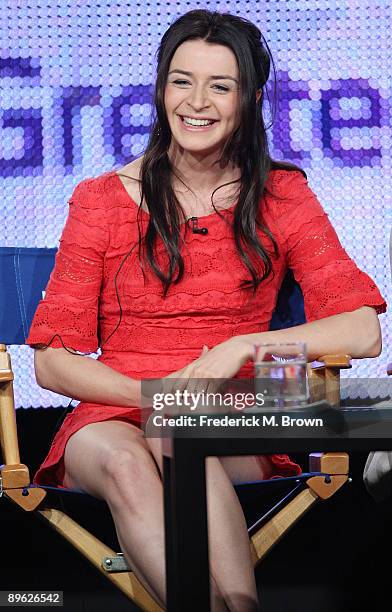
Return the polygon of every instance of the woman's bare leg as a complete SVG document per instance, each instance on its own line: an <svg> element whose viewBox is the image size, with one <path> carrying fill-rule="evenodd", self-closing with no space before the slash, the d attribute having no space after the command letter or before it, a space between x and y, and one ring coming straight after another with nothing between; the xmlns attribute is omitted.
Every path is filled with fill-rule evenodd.
<svg viewBox="0 0 392 612"><path fill-rule="evenodd" d="M249 539L245 518L230 477L236 482L268 478L269 472L269 462L266 457L265 463L254 457L226 457L225 468L217 457L210 457L206 459L206 476L210 569L230 611L241 612L255 612L258 608L258 598L253 563L251 557ZM162 465L161 438L146 438L148 444L162 473ZM263 474L263 464L266 470Z"/></svg>
<svg viewBox="0 0 392 612"><path fill-rule="evenodd" d="M253 564L251 556L249 540L245 518L239 501L231 482L217 457L207 457L206 462L206 481L208 517L209 553L211 571L230 611L237 612L256 612L258 608L258 598Z"/></svg>
<svg viewBox="0 0 392 612"><path fill-rule="evenodd" d="M166 599L165 590L164 530L162 481L153 457L141 430L131 424L119 421L112 420L87 425L71 436L67 444L64 457L65 467L64 486L77 487L107 502L112 514L121 548L129 564L144 586L163 608ZM211 578L212 605L215 612L227 612L228 609L212 576Z"/></svg>

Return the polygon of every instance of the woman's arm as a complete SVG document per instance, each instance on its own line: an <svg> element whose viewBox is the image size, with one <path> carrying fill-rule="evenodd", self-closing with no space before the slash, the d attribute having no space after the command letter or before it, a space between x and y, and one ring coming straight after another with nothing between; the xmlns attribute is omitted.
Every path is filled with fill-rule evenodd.
<svg viewBox="0 0 392 612"><path fill-rule="evenodd" d="M275 331L268 331L235 336L211 348L196 360L179 371L169 375L168 379L177 379L167 391L176 388L184 388L184 379L191 379L203 381L205 387L205 379L227 379L235 375L243 365L253 358L255 344L264 342L268 343L291 342L299 341L306 342L309 362L327 354L349 354L352 358L375 357L381 353L381 334L377 314L373 308L365 306L351 312L345 312L291 328Z"/></svg>
<svg viewBox="0 0 392 612"><path fill-rule="evenodd" d="M374 308L365 306L356 310L331 316L298 326L280 330L248 334L235 337L242 345L245 361L252 358L254 345L260 342L276 343L301 341L307 344L308 360L313 360L323 355L330 354L348 354L353 358L376 357L381 354L382 346L381 331L377 314Z"/></svg>
<svg viewBox="0 0 392 612"><path fill-rule="evenodd" d="M122 374L108 366L90 357L82 356L69 349L50 347L46 349L35 349L34 361L36 378L39 386L68 397L82 401L117 406L131 407L129 406L146 407L146 397L142 403L141 392L141 381ZM179 376L180 372L174 372L171 376ZM202 355L208 351L206 346L202 351Z"/></svg>
<svg viewBox="0 0 392 612"><path fill-rule="evenodd" d="M36 378L39 385L44 388L81 401L119 406L140 406L141 400L141 381L125 376L93 358L70 353L63 348L48 348L46 349L36 349L34 358Z"/></svg>
<svg viewBox="0 0 392 612"><path fill-rule="evenodd" d="M218 345L182 370L170 376L186 376L197 378L231 377L245 363L253 357L254 345L261 342L275 343L301 341L307 344L308 360L313 360L325 354L347 353L353 358L375 357L380 354L382 346L380 327L377 315L373 308L365 306L351 312L346 312L294 327L282 330L253 333L234 337ZM70 353L62 348L35 349L35 367L37 382L42 387L63 395L83 401L121 406L141 406L141 383L116 371L95 359Z"/></svg>
<svg viewBox="0 0 392 612"><path fill-rule="evenodd" d="M278 237L280 247L285 256L287 268L291 270L302 291L304 301L305 317L308 323L297 327L264 334L260 341L268 340L277 341L303 340L308 346L309 360L327 354L346 353L355 358L379 356L381 349L381 335L377 316L386 310L386 304L373 280L355 264L341 244L336 232L322 206L300 172L291 172L281 177L276 187L280 199L269 199L267 208L273 233Z"/></svg>

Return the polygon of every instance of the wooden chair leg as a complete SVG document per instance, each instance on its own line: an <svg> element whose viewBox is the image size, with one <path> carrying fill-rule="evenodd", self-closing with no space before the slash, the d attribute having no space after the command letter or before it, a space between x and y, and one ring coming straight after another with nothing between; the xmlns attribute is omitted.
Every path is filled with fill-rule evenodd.
<svg viewBox="0 0 392 612"><path fill-rule="evenodd" d="M114 551L90 533L71 518L61 511L56 509L43 509L36 512L81 553L102 573L130 599L143 610L147 612L163 612L163 610L151 596L140 582L134 573L130 571L122 572L108 572L104 569L103 562L104 558L110 556L115 556Z"/></svg>
<svg viewBox="0 0 392 612"><path fill-rule="evenodd" d="M40 509L39 506L46 496L46 491L38 487L28 488L30 484L30 475L27 466L20 463L20 459L15 411L13 387L13 375L10 356L7 352L6 345L0 343L0 437L1 447L4 463L0 468L1 482L1 492L25 511L32 511L48 523L80 552L130 599L143 610L147 612L164 612L143 586L133 572L129 571L117 573L106 571L103 565L104 557L114 556L114 551L104 544L60 510L47 508Z"/></svg>
<svg viewBox="0 0 392 612"><path fill-rule="evenodd" d="M302 491L281 510L255 533L250 539L251 552L253 563L255 567L262 561L267 554L280 540L285 534L319 499L316 493L308 488Z"/></svg>
<svg viewBox="0 0 392 612"><path fill-rule="evenodd" d="M23 489L12 489L3 491L5 496L26 510L35 510L34 514L48 524L71 544L109 580L118 588L132 601L143 610L147 612L163 612L162 608L153 598L141 583L132 571L108 572L105 568L104 560L108 557L116 557L115 552L70 517L60 510L51 508L34 509L46 495L45 490L36 487L28 489L29 495L23 497Z"/></svg>
<svg viewBox="0 0 392 612"><path fill-rule="evenodd" d="M327 499L336 493L348 480L349 457L347 453L315 453L310 455L310 471L319 472L330 475L329 477L321 476L310 477L306 483L307 488L298 493L293 499L254 534L250 537L250 545L253 562L256 567L272 548L283 536L317 501Z"/></svg>

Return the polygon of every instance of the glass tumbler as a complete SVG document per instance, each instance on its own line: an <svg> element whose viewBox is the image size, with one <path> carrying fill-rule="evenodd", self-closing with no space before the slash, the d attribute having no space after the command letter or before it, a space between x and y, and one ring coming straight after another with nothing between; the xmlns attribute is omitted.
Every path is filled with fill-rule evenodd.
<svg viewBox="0 0 392 612"><path fill-rule="evenodd" d="M307 400L306 371L307 358L306 349L306 344L302 342L291 342L289 343L260 343L255 346L254 352L255 380L256 392L263 395L264 407L281 408L292 407L305 405Z"/></svg>

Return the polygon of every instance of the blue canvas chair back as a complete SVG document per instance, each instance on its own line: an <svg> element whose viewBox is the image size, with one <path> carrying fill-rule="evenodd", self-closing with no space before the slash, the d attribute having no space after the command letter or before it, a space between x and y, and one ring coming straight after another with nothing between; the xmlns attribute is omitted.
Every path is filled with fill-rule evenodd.
<svg viewBox="0 0 392 612"><path fill-rule="evenodd" d="M39 301L42 297L54 265L57 248L34 248L0 247L0 343L19 345L24 344L36 309ZM295 281L290 270L286 275L279 293L276 308L271 320L270 329L275 330L294 326L305 322L303 298L300 287Z"/></svg>
<svg viewBox="0 0 392 612"><path fill-rule="evenodd" d="M37 248L1 247L0 252L0 343L8 344L21 345L25 343L32 320L39 301L42 297L54 265L57 249Z"/></svg>

